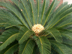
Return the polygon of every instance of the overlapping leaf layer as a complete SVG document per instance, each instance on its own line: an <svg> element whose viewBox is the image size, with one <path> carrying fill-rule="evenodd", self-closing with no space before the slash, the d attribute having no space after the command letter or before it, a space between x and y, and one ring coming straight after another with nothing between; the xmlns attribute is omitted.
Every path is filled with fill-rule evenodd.
<svg viewBox="0 0 72 54"><path fill-rule="evenodd" d="M62 5L57 8L57 7L59 3L59 1L55 0L50 4L50 1L48 0L43 0L43 3L42 0L35 0L37 1L31 0L12 0L12 3L6 2L0 2L0 6L2 6L5 8L1 9L0 10L0 27L6 28L5 29L5 30L0 36L0 54L15 54L13 53L18 54L72 54L72 5L68 5L67 3L63 3ZM35 34L32 30L32 26L36 24L40 24L44 26L45 30L43 31L38 35Z"/></svg>

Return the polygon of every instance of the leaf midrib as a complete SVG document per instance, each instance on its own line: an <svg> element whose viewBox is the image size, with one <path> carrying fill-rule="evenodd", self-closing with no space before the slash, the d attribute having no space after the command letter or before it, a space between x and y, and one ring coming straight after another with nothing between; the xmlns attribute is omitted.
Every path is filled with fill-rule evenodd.
<svg viewBox="0 0 72 54"><path fill-rule="evenodd" d="M42 41L40 38L39 36L39 38L41 43L42 53L43 54L43 50Z"/></svg>
<svg viewBox="0 0 72 54"><path fill-rule="evenodd" d="M7 50L4 54L9 50L16 45L18 44L16 44L14 45Z"/></svg>
<svg viewBox="0 0 72 54"><path fill-rule="evenodd" d="M30 40L28 40L28 42L26 44L22 53L23 54L24 50L25 52L26 47Z"/></svg>

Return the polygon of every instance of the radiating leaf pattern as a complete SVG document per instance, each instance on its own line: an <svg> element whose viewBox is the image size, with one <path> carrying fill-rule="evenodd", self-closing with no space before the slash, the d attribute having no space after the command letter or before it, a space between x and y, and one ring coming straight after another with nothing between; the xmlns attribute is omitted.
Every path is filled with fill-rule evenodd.
<svg viewBox="0 0 72 54"><path fill-rule="evenodd" d="M4 32L0 35L0 54L72 54L72 4L67 5L69 4L66 2L62 4L62 5L58 7L58 4L61 2L57 0L53 0L53 1L50 5L50 0L11 0L12 2L13 3L5 2L0 2L0 6L2 6L4 7L0 9L0 27L5 28ZM43 25L45 29L39 33L38 34L32 31L32 26L36 25L34 24L39 24Z"/></svg>

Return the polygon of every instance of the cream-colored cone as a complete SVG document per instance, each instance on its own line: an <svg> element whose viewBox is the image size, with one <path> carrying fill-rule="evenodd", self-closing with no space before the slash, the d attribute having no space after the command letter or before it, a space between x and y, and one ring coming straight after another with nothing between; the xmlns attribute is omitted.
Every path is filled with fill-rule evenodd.
<svg viewBox="0 0 72 54"><path fill-rule="evenodd" d="M37 34L44 30L44 27L40 24L36 24L32 27L32 31L33 31Z"/></svg>

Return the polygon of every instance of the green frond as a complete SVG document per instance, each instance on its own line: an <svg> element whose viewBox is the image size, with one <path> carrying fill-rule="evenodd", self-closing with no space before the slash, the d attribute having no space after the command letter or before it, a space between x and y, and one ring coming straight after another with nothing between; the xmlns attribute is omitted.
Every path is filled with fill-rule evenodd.
<svg viewBox="0 0 72 54"><path fill-rule="evenodd" d="M19 54L32 54L33 53L34 45L35 47L35 42L32 40L30 39L24 42L24 43L19 45L20 50L19 48Z"/></svg>
<svg viewBox="0 0 72 54"><path fill-rule="evenodd" d="M17 38L18 42L20 40L23 35L24 35L27 30L28 32L28 28L24 26L20 26L19 34Z"/></svg>
<svg viewBox="0 0 72 54"><path fill-rule="evenodd" d="M18 48L18 44L16 44L14 45L7 50L4 54L10 54L8 53L12 54L11 53L13 54Z"/></svg>
<svg viewBox="0 0 72 54"><path fill-rule="evenodd" d="M61 14L57 15L59 16L54 18L57 20L53 21L52 20L53 23L49 26L50 27L46 29L48 29L53 27L61 21L66 18L70 16L71 16L72 12L70 11L72 11L72 7L67 6L69 7L65 12L64 10Z"/></svg>
<svg viewBox="0 0 72 54"><path fill-rule="evenodd" d="M65 36L67 36L65 37L71 40L72 40L72 32L68 31L61 32L61 34Z"/></svg>
<svg viewBox="0 0 72 54"><path fill-rule="evenodd" d="M42 36L44 37L39 37L35 38L37 44L40 52L40 54L50 54L51 52L50 53L51 49L51 45L49 41L46 37Z"/></svg>
<svg viewBox="0 0 72 54"><path fill-rule="evenodd" d="M23 23L23 25L27 26L29 28L26 23L21 14L15 6L10 3L2 2L0 2L0 5L5 7L9 10L10 10L12 14L16 17L17 17L18 20L22 23Z"/></svg>
<svg viewBox="0 0 72 54"><path fill-rule="evenodd" d="M13 30L9 30L3 33L3 35L0 38L2 38L2 39L0 39L2 43L3 42L3 44L0 46L0 50L2 50L7 47L9 44L12 43L13 41L15 41L16 37L18 36L18 33L17 33L14 31L15 33L12 33L13 32ZM7 35L7 32L9 32ZM12 32L10 33L10 31ZM6 35L6 38L5 38ZM10 33L10 34L9 33ZM3 39L4 39L4 40ZM6 40L5 40L6 39ZM2 41L3 40L3 41ZM5 41L4 40L5 40Z"/></svg>
<svg viewBox="0 0 72 54"><path fill-rule="evenodd" d="M58 4L57 0L54 0L51 4L46 14L45 20L43 25L46 26L44 25L49 22L46 21L50 21L49 20L56 8L59 3Z"/></svg>
<svg viewBox="0 0 72 54"><path fill-rule="evenodd" d="M34 0L29 0L31 7L33 20L33 25L36 24L37 24L37 6L34 2Z"/></svg>
<svg viewBox="0 0 72 54"><path fill-rule="evenodd" d="M33 35L35 33L33 31L27 30L29 29L24 26L21 26L19 31L19 35L17 37L18 42L19 40L19 44L21 44Z"/></svg>
<svg viewBox="0 0 72 54"><path fill-rule="evenodd" d="M42 10L41 17L40 21L41 19L41 23L43 26L45 15L46 13L48 8L50 7L48 7L50 3L50 1L48 0L43 0L43 5Z"/></svg>
<svg viewBox="0 0 72 54"><path fill-rule="evenodd" d="M0 50L3 50L5 48L17 38L15 37L19 34L17 33L15 34L14 34L10 37L0 46Z"/></svg>
<svg viewBox="0 0 72 54"><path fill-rule="evenodd" d="M25 32L19 41L19 44L21 44L29 38L31 37L32 34L33 36L33 31L29 31L29 30Z"/></svg>
<svg viewBox="0 0 72 54"><path fill-rule="evenodd" d="M47 30L50 35L54 37L54 38L57 42L62 43L62 37L60 32L58 32L60 31L54 28L49 29Z"/></svg>
<svg viewBox="0 0 72 54"><path fill-rule="evenodd" d="M28 24L28 25L24 24L27 26L29 25L30 22L27 16L25 9L24 10L23 5L21 1L17 0L12 0L13 3L14 1L14 6L15 4L18 8L20 12L23 17L23 19L26 21L24 22Z"/></svg>
<svg viewBox="0 0 72 54"><path fill-rule="evenodd" d="M37 9L36 7L37 11L37 23L41 24L40 23L42 10L42 3L43 5L42 0L36 0L37 4Z"/></svg>
<svg viewBox="0 0 72 54"><path fill-rule="evenodd" d="M51 41L52 47L54 50L60 54L72 54L72 52L70 48L63 44L58 43L53 41Z"/></svg>
<svg viewBox="0 0 72 54"><path fill-rule="evenodd" d="M66 27L67 25L71 25L72 23L72 17L70 16L60 22L60 25L59 23L55 26L60 27L63 28L61 27Z"/></svg>
<svg viewBox="0 0 72 54"><path fill-rule="evenodd" d="M68 44L66 45L71 45L72 47L72 31L61 31L61 34L63 39L63 43Z"/></svg>
<svg viewBox="0 0 72 54"><path fill-rule="evenodd" d="M13 26L17 26L21 24L23 24L14 17L16 16L13 16L13 14L9 12L8 13L6 9L1 10L3 9L0 9L0 28L1 26L6 27L7 27L11 26L9 27Z"/></svg>
<svg viewBox="0 0 72 54"><path fill-rule="evenodd" d="M46 25L46 29L52 28L51 25L54 26L51 24L55 24L62 16L66 16L62 14L64 13L63 12L67 11L67 9L72 8L68 5L66 4L68 3L65 3L63 4L58 8L57 9L54 13L53 15L52 13L51 19L49 21L47 27ZM66 13L65 12L65 14L66 14ZM56 20L55 21L55 19L56 19ZM61 23L61 22L60 21L60 23Z"/></svg>
<svg viewBox="0 0 72 54"><path fill-rule="evenodd" d="M7 46L4 50L0 51L0 54L11 54L15 53L18 49L18 46L17 41L14 41L14 42Z"/></svg>
<svg viewBox="0 0 72 54"><path fill-rule="evenodd" d="M1 36L0 34L0 42L5 42L8 38L14 34L18 33L18 29L12 28L10 29L9 29L3 32Z"/></svg>

